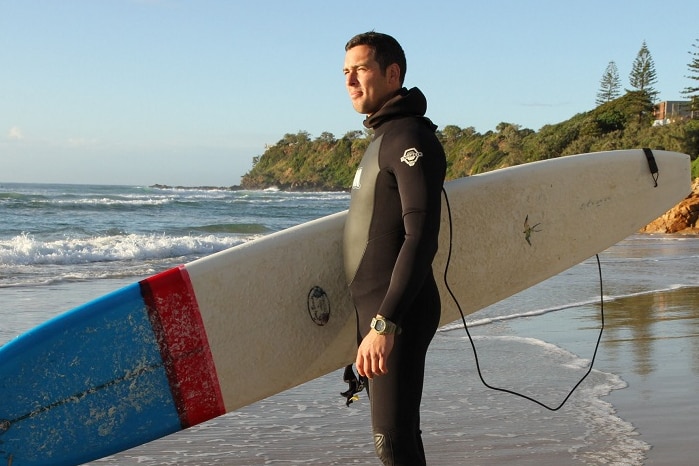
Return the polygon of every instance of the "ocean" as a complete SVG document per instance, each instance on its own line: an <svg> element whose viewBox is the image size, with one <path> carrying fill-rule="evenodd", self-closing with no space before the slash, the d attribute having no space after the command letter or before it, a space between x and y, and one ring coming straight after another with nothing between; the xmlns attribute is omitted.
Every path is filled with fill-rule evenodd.
<svg viewBox="0 0 699 466"><path fill-rule="evenodd" d="M459 321L441 328L430 348L423 406L423 433L429 464L684 464L699 453L697 430L699 378L699 236L634 235L601 253L602 289L595 257L553 278L466 318L471 339ZM130 186L0 184L0 344L70 308L155 273L294 225L348 208L348 193L317 193L176 189ZM341 370L221 417L135 449L93 463L97 465L153 465L378 464L373 454L367 400L363 397L348 408L338 393L346 389ZM486 388L478 374L490 385L516 391L555 408L587 373L594 355L595 365L563 407L556 412L519 397ZM605 328L596 354L595 346L602 324Z"/></svg>

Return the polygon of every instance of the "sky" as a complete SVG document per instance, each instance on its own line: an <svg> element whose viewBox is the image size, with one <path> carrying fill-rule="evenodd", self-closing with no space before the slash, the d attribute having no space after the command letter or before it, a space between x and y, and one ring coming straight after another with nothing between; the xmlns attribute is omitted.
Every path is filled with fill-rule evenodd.
<svg viewBox="0 0 699 466"><path fill-rule="evenodd" d="M654 61L660 100L681 100L681 90L697 83L687 77L694 44L699 44L699 1L691 0L646 1L596 0L573 2L558 0L461 0L340 2L327 0L0 0L0 182L212 186L235 186L252 167L252 160L289 133L306 131L314 138L327 131L338 137L362 128L363 116L354 112L345 89L343 72L344 45L354 34L374 30L392 35L402 44L408 60L405 87L417 86L428 96L428 116L439 126L473 127L483 134L504 121L535 130L593 109L603 73L611 60L616 62L623 88L628 88L632 63L645 40Z"/></svg>

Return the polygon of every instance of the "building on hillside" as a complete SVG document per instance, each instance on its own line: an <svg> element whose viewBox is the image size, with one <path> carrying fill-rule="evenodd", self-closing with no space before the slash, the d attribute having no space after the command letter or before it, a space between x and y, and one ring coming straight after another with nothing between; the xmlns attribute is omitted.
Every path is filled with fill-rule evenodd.
<svg viewBox="0 0 699 466"><path fill-rule="evenodd" d="M660 126L670 124L678 121L698 117L699 115L696 111L691 111L691 101L662 101L654 106L654 126Z"/></svg>

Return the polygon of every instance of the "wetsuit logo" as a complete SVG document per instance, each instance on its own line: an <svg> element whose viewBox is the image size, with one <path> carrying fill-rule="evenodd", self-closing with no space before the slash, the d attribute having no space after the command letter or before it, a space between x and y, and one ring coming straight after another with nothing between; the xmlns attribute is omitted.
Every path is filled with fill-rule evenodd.
<svg viewBox="0 0 699 466"><path fill-rule="evenodd" d="M411 148L406 150L400 160L400 161L405 163L411 167L415 165L419 158L424 155L415 148Z"/></svg>
<svg viewBox="0 0 699 466"><path fill-rule="evenodd" d="M357 170L354 177L352 187L354 189L360 189L361 185L361 181L362 167L360 166Z"/></svg>

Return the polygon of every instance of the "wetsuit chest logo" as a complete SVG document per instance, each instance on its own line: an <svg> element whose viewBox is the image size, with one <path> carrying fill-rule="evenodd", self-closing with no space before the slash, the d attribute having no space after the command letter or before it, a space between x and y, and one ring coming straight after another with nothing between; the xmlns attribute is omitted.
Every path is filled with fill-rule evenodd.
<svg viewBox="0 0 699 466"><path fill-rule="evenodd" d="M410 167L414 166L417 162L419 158L424 155L415 148L411 148L406 150L400 160L400 161L405 163Z"/></svg>

